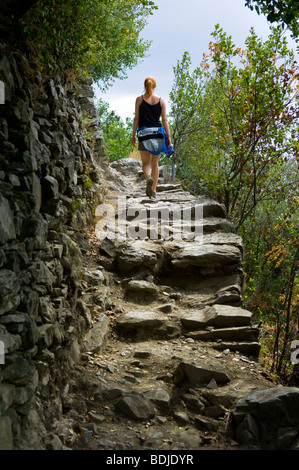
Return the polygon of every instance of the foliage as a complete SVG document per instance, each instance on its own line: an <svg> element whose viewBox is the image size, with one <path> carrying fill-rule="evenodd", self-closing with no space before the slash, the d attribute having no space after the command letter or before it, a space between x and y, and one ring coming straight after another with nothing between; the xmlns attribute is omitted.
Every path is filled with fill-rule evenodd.
<svg viewBox="0 0 299 470"><path fill-rule="evenodd" d="M264 346L263 355L268 360L268 364L272 371L280 375L286 375L290 368L290 342L296 338L299 325L299 248L298 235L299 213L299 198L289 191L285 200L278 205L273 201L267 207L263 207L250 227L243 227L241 234L245 242L247 264L246 269L249 277L251 290L245 302L245 307L261 316L264 323L264 330L262 341Z"/></svg>
<svg viewBox="0 0 299 470"><path fill-rule="evenodd" d="M291 32L293 38L298 41L299 39L299 5L298 0L245 0L245 6L249 7L253 11L254 7L258 14L262 13L262 14L266 15L267 20L271 23L275 23L276 22L282 25L282 27L287 27Z"/></svg>
<svg viewBox="0 0 299 470"><path fill-rule="evenodd" d="M275 28L265 42L258 38L252 28L246 42L246 50L236 47L229 36L217 25L212 35L216 40L209 45L210 55L204 55L201 67L205 75L205 81L201 73L201 79L204 84L200 99L193 94L182 104L185 114L194 117L199 128L180 143L182 164L177 171L185 179L191 178L189 185L192 190L208 193L225 204L228 215L239 228L251 214L259 203L284 194L285 186L298 184L298 175L290 171L299 155L297 132L299 109L297 100L298 86L298 69L293 56L279 30ZM195 100L201 104L198 112L194 114L191 104ZM172 104L172 110L176 109L177 104L174 96ZM175 128L179 125L174 121L171 127ZM190 90L189 84L185 83L186 90ZM172 116L176 120L176 115L172 111ZM186 74L186 82L190 77Z"/></svg>
<svg viewBox="0 0 299 470"><path fill-rule="evenodd" d="M131 141L133 122L131 118L126 118L125 124L123 121L114 111L109 111L109 104L101 99L99 99L97 104L105 145L106 152L109 157L110 161L114 161L124 157L128 157L133 150L133 147Z"/></svg>
<svg viewBox="0 0 299 470"><path fill-rule="evenodd" d="M190 137L201 130L205 125L205 115L208 111L205 106L204 91L206 78L202 69L198 67L192 72L190 71L191 61L189 53L185 52L182 58L173 69L174 75L174 82L170 93L171 107L171 114L170 118L171 126L171 131L174 153L172 157L172 176L174 181L175 176L176 166L180 164L180 157L181 149L185 147Z"/></svg>
<svg viewBox="0 0 299 470"><path fill-rule="evenodd" d="M125 71L135 66L140 58L144 58L150 43L141 39L140 34L146 23L147 18L156 7L151 0L41 0L31 8L22 19L22 25L25 32L34 47L43 67L57 67L62 70L73 69L77 74L90 76L104 88L108 86L109 80L117 78L125 78Z"/></svg>
<svg viewBox="0 0 299 470"><path fill-rule="evenodd" d="M290 343L298 332L299 302L298 253L298 215L299 187L298 166L299 160L298 127L299 112L298 93L299 75L293 52L289 48L280 28L271 28L271 35L264 41L259 39L252 28L245 44L245 49L238 48L229 36L217 25L212 35L208 54L204 54L200 67L192 71L190 58L186 52L174 71L174 84L171 96L171 123L174 134L182 138L177 140L178 154L176 163L178 178L194 192L208 195L225 204L228 216L235 225L244 242L247 282L244 306L255 313L256 319L263 322L262 355L273 372L281 377L291 372L290 353Z"/></svg>

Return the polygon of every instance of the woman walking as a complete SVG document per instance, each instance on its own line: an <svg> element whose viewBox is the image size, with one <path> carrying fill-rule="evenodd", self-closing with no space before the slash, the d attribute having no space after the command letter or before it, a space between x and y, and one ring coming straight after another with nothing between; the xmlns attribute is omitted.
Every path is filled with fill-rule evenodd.
<svg viewBox="0 0 299 470"><path fill-rule="evenodd" d="M135 115L133 123L133 128L132 143L135 148L136 144L136 132L138 128L158 128L163 126L166 136L166 142L167 148L171 148L171 139L168 122L166 115L166 105L164 100L155 94L155 90L157 86L156 81L153 77L147 77L144 82L145 93L143 95L136 98L135 107ZM139 140L138 146L141 156L143 173L146 179L146 195L149 197L156 197L156 189L159 176L159 161L160 155L155 155L145 148L143 141Z"/></svg>

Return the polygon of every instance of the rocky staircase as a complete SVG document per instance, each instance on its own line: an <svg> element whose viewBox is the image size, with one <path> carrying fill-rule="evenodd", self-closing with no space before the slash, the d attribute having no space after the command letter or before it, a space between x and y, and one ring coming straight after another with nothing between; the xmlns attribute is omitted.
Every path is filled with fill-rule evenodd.
<svg viewBox="0 0 299 470"><path fill-rule="evenodd" d="M197 198L183 190L179 184L170 184L162 166L156 200L145 197L145 184L140 161L129 158L114 163L104 171L103 179L107 182L105 202L97 208L95 233L89 237L85 255L85 289L82 296L86 308L82 315L92 317L92 326L84 341L85 350L74 381L75 385L66 398L64 407L73 418L78 413L78 432L65 438L72 449L158 449L231 449L239 445L229 431L232 410L238 401L254 391L271 387L271 383L258 361L259 350L258 329L252 325L252 314L241 307L244 272L242 240L235 234L231 225L226 219L222 205L204 198ZM64 428L70 428L70 423L64 423Z"/></svg>
<svg viewBox="0 0 299 470"><path fill-rule="evenodd" d="M234 233L232 224L227 220L224 207L217 202L201 197L196 197L182 190L180 184L168 184L162 167L157 199L150 199L144 196L144 180L141 173L140 162L132 159L123 159L111 165L125 181L126 192L110 195L109 203L115 207L116 198L123 196L121 233L115 230L115 238L102 229L97 235L101 240L102 265L108 266L122 277L121 282L124 294L125 310L117 319L115 325L120 333L133 335L138 339L156 338L173 338L181 335L196 340L214 342L217 349L228 349L257 357L260 349L258 329L252 325L252 314L239 306L242 300L242 288L244 281L242 239ZM115 213L116 219L120 220L119 214Z"/></svg>

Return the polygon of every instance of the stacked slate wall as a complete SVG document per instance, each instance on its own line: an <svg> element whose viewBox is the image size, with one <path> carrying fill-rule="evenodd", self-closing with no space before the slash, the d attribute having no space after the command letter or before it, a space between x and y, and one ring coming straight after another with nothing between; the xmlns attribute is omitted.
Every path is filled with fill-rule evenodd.
<svg viewBox="0 0 299 470"><path fill-rule="evenodd" d="M93 221L94 209L102 199L102 188L97 167L107 162L94 105L92 86L88 83L75 84L65 75L45 76L35 64L20 54L8 52L0 44L0 82L4 91L0 107L0 449L44 449L48 434L48 425L62 413L62 397L67 393L69 373L80 357L81 342L91 323L90 311L81 299L83 275L81 243L84 232ZM88 141L86 135L93 137Z"/></svg>

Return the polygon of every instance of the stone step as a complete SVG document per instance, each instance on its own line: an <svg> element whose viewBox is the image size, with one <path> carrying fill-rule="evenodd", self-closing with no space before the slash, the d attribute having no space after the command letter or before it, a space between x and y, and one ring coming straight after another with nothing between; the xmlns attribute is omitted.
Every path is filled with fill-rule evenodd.
<svg viewBox="0 0 299 470"><path fill-rule="evenodd" d="M240 305L242 298L242 290L243 274L241 273L222 275L217 276L214 269L204 268L200 269L202 276L189 274L185 273L185 276L178 276L176 272L172 271L163 277L163 282L160 282L162 289L166 290L175 295L179 293L181 297L180 305L192 310L215 304L219 304Z"/></svg>
<svg viewBox="0 0 299 470"><path fill-rule="evenodd" d="M215 380L217 384L225 384L230 382L230 377L224 372L213 369L208 368L204 368L196 364L192 364L185 362L181 362L174 371L174 375L173 382L177 385L185 381L189 382L193 385L197 385L210 384L211 380Z"/></svg>
<svg viewBox="0 0 299 470"><path fill-rule="evenodd" d="M234 229L231 223L225 219L215 218L211 218L198 221L191 221L188 223L175 222L167 220L153 219L132 219L124 224L123 227L127 234L129 239L169 240L167 241L175 240L194 240L206 235L221 231L226 233L233 232Z"/></svg>
<svg viewBox="0 0 299 470"><path fill-rule="evenodd" d="M181 271L190 268L202 269L206 277L208 269L213 276L218 271L225 273L236 273L242 271L243 261L243 252L242 245L238 237L231 238L230 234L223 234L222 238L204 237L200 237L200 239L184 243L184 241L171 241L163 243L158 243L154 240L132 240L127 242L119 243L117 247L115 259L118 267L121 272L127 272L134 269L143 267L150 268L154 273L163 272L167 269L172 270L177 269Z"/></svg>
<svg viewBox="0 0 299 470"><path fill-rule="evenodd" d="M257 342L259 335L259 328L248 327L237 327L221 328L217 328L205 331L201 331L197 330L195 331L189 331L186 335L191 338L198 340L205 341L215 341L219 340L238 341L250 341Z"/></svg>
<svg viewBox="0 0 299 470"><path fill-rule="evenodd" d="M249 354L257 355L260 348L258 340L259 336L259 332L258 328L252 327L250 323L251 319L251 313L238 307L216 305L197 312L179 314L176 312L163 313L162 309L142 310L131 310L120 315L115 321L116 329L124 335L133 335L135 339L141 341L152 338L161 338L168 339L182 335L193 340L215 342L218 349L224 349L237 350ZM196 330L189 329L196 326Z"/></svg>
<svg viewBox="0 0 299 470"><path fill-rule="evenodd" d="M252 313L239 307L235 307L228 305L216 305L218 304L196 311L190 311L182 314L181 319L182 323L186 328L194 330L195 329L202 329L211 326L217 328L221 328L245 326L251 325Z"/></svg>
<svg viewBox="0 0 299 470"><path fill-rule="evenodd" d="M176 192L182 190L182 188L181 184L163 183L165 184L158 184L157 187L157 192L161 192L170 191Z"/></svg>
<svg viewBox="0 0 299 470"><path fill-rule="evenodd" d="M126 211L124 215L125 215L126 220L133 220L138 216L143 219L157 217L158 215L166 220L183 220L184 218L188 220L201 220L205 218L215 217L214 218L226 219L226 214L224 206L214 201L204 200L189 200L183 197L181 200L170 198L168 194L163 200L148 199L140 198L130 198L126 201L126 205L122 209Z"/></svg>
<svg viewBox="0 0 299 470"><path fill-rule="evenodd" d="M110 198L109 203L109 213L104 211L100 205L96 212L97 223L96 228L97 237L101 239L107 236L113 237L119 239L159 239L192 240L207 234L220 233L226 234L233 233L235 229L233 224L226 218L222 206L218 204L199 204L195 202L180 204L168 201L148 202L146 200L135 198L124 199L119 201L115 198Z"/></svg>
<svg viewBox="0 0 299 470"><path fill-rule="evenodd" d="M172 253L171 262L172 267L183 269L190 267L199 267L213 269L222 267L227 268L232 272L242 265L242 254L237 246L223 244L219 245L213 244L204 244L195 240L194 243L185 246Z"/></svg>
<svg viewBox="0 0 299 470"><path fill-rule="evenodd" d="M226 341L220 340L222 341L216 342L213 345L214 349L216 349L222 351L228 350L231 351L239 352L246 355L251 356L258 357L260 352L261 345L260 342L256 341Z"/></svg>

